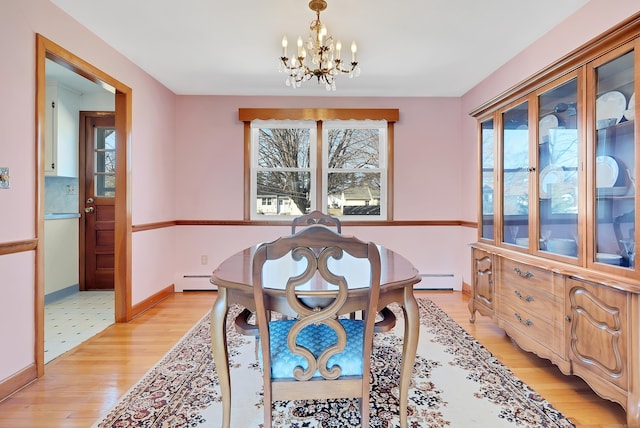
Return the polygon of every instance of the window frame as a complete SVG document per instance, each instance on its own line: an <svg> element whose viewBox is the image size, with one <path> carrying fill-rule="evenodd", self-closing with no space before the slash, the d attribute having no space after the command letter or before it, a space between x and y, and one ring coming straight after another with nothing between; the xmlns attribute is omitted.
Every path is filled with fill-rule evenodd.
<svg viewBox="0 0 640 428"><path fill-rule="evenodd" d="M379 199L380 215L336 215L341 221L350 220L380 220L387 219L387 204L388 170L387 172L389 146L388 145L388 129L386 121L380 120L361 120L357 121L349 120L330 120L322 122L322 130L321 141L318 142L319 148L322 152L321 162L319 163L321 171L321 189L319 195L321 199L320 206L324 208L328 206L328 201L329 197L328 190L329 174L333 172L365 172L369 173L376 172L380 174L381 178L381 182ZM328 167L328 154L329 146L323 142L328 140L329 131L335 129L378 129L387 131L379 133L378 168L369 168L351 169L345 168L341 169ZM322 208L321 211L326 212Z"/></svg>
<svg viewBox="0 0 640 428"><path fill-rule="evenodd" d="M319 141L317 122L308 120L304 121L294 120L265 120L257 119L250 122L251 132L251 139L250 144L251 148L250 189L251 194L249 198L250 210L252 216L251 220L265 219L267 220L296 217L278 214L257 214L258 203L257 184L257 171L263 171L268 172L272 169L258 167L259 152L258 147L259 141L258 136L261 128L280 129L309 129L310 154L309 166L305 168L287 168L287 170L294 171L308 172L310 183L309 194L314 195L318 193L316 187L317 183L318 157L316 148ZM311 198L311 209L313 210L316 203L315 198ZM279 200L275 205L277 210L283 201ZM282 170L282 168L273 169L274 170Z"/></svg>
<svg viewBox="0 0 640 428"><path fill-rule="evenodd" d="M386 121L386 148L380 152L380 166L384 160L386 167L386 188L380 188L381 215L371 216L340 216L341 221L351 221L367 223L393 220L393 160L394 124L399 120L399 109L263 109L241 108L239 112L239 118L244 124L245 162L244 169L245 173L244 196L244 220L259 223L275 222L280 223L290 222L294 216L273 215L259 216L256 213L257 200L252 199L255 187L255 181L253 170L255 152L252 148L253 132L251 123L255 120L270 121L315 121L317 129L316 159L318 163L311 181L320 184L320 188L315 188L310 198L312 207L325 207L327 202L326 191L326 171L322 168L323 156L323 122L352 120L359 121Z"/></svg>

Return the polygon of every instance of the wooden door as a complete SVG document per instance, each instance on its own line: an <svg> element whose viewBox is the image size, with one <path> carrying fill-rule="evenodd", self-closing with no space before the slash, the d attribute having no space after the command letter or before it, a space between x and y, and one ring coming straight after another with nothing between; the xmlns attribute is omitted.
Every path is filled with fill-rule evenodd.
<svg viewBox="0 0 640 428"><path fill-rule="evenodd" d="M80 290L114 289L115 195L115 167L116 163L115 128L115 117L113 113L81 112L81 153L81 171L83 171L83 188L81 204L83 219L81 230Z"/></svg>

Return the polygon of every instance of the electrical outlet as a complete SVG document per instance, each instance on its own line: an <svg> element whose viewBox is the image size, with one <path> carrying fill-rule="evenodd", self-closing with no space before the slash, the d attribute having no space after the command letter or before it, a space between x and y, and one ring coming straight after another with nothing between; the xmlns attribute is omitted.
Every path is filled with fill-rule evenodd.
<svg viewBox="0 0 640 428"><path fill-rule="evenodd" d="M206 255L201 255L201 264L203 265L207 265L208 263L208 256Z"/></svg>
<svg viewBox="0 0 640 428"><path fill-rule="evenodd" d="M9 176L9 168L7 167L0 167L0 188L4 188L7 189L10 187Z"/></svg>

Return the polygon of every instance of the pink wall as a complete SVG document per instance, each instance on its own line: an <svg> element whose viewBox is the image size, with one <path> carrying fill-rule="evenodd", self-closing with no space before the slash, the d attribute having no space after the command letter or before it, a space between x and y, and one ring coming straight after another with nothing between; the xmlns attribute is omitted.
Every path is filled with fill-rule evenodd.
<svg viewBox="0 0 640 428"><path fill-rule="evenodd" d="M173 160L175 95L145 73L47 0L1 0L0 5L0 57L4 58L0 88L5 100L0 106L0 166L10 168L11 188L0 192L0 244L16 242L37 238L36 233L37 214L36 209L35 78L35 36L38 32L133 89L132 160L137 165L132 175L133 221L148 222L175 218L173 197L175 169ZM3 349L0 359L0 382L34 363L34 328L35 251L0 256L0 339ZM135 274L134 297L143 299L172 283L175 268L166 250L173 248L175 240L172 232L158 232L152 242L143 235L133 235L133 244Z"/></svg>
<svg viewBox="0 0 640 428"><path fill-rule="evenodd" d="M243 216L244 196L243 186L244 144L243 124L238 120L237 109L266 107L277 108L328 107L355 108L398 108L401 116L395 127L394 219L399 220L457 220L461 218L461 205L475 205L475 199L467 200L460 198L462 185L460 167L461 142L459 122L461 113L459 98L340 98L196 96L177 96L176 116L176 168L180 172L176 178L176 188L186 190L176 192L176 214L179 219L241 220ZM475 239L475 229L464 235L458 227L368 227L354 228L352 233L348 227L344 231L381 243L410 257L422 273L455 273L468 272L466 244ZM254 226L243 228L220 226L202 227L186 226L176 228L176 265L178 274L196 275L209 273L227 256L259 241L272 240L287 232L287 228L262 227ZM207 255L209 264L200 264L202 255Z"/></svg>
<svg viewBox="0 0 640 428"><path fill-rule="evenodd" d="M191 191L178 191L176 195L176 216L181 219L243 219L243 188L244 143L243 124L238 119L238 108L278 108L327 107L356 108L399 108L400 119L395 126L395 200L395 220L424 219L459 219L461 202L457 192L462 184L457 168L461 145L459 125L460 100L455 98L417 98L257 97L203 96L178 96L176 112L176 168L180 172L176 178L176 188Z"/></svg>
<svg viewBox="0 0 640 428"><path fill-rule="evenodd" d="M35 323L33 311L35 291L33 285L35 278L33 267L35 263L35 252L11 254L0 257L0 291L2 295L0 306L0 338L3 342L2 349L0 353L0 381L11 374L18 372L35 362L33 351L35 340Z"/></svg>

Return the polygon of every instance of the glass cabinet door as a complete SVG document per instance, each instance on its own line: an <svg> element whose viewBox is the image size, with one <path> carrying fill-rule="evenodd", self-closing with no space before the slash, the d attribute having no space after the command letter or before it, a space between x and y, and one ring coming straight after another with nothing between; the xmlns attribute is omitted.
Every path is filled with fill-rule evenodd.
<svg viewBox="0 0 640 428"><path fill-rule="evenodd" d="M595 175L592 185L595 196L595 212L594 243L592 261L634 269L635 242L636 154L635 127L635 100L634 61L635 53L633 50L594 67L595 89L594 111L593 132L595 143L595 156L593 160Z"/></svg>
<svg viewBox="0 0 640 428"><path fill-rule="evenodd" d="M480 164L481 172L481 211L482 215L480 236L485 239L494 240L494 165L495 147L494 120L490 119L481 123L481 147Z"/></svg>
<svg viewBox="0 0 640 428"><path fill-rule="evenodd" d="M502 113L502 221L502 242L528 248L529 182L530 166L529 153L528 102L524 102Z"/></svg>
<svg viewBox="0 0 640 428"><path fill-rule="evenodd" d="M577 123L577 77L574 78L539 95L538 100L539 111L538 138L538 155L539 237L536 243L537 249L564 256L576 257L578 253L578 211L579 205L578 196L579 139Z"/></svg>

